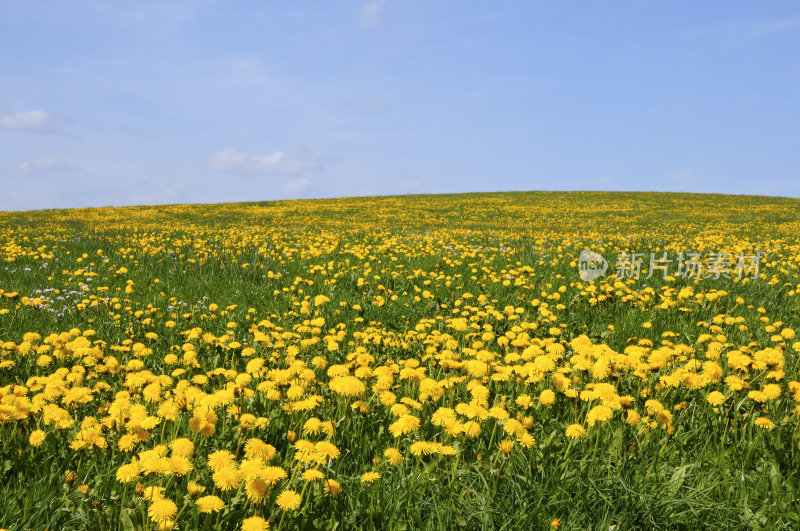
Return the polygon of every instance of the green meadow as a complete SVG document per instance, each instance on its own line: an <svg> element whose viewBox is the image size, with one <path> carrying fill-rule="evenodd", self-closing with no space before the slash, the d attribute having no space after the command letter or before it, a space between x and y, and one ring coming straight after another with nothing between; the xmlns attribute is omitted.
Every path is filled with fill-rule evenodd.
<svg viewBox="0 0 800 531"><path fill-rule="evenodd" d="M656 193L516 192L10 212L0 215L0 529L182 529L570 529L799 528L800 517L800 200L771 197ZM580 278L580 254L589 249L607 260L606 272L591 281Z"/></svg>

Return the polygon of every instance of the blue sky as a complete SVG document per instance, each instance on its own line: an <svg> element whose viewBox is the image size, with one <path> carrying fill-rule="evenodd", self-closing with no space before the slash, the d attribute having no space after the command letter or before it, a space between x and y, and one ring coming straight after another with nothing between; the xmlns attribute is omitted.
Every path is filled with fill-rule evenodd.
<svg viewBox="0 0 800 531"><path fill-rule="evenodd" d="M138 1L0 1L0 210L173 203L197 203L339 196L515 190L640 190L739 193L800 197L800 5L795 2L531 2L443 2L407 0L290 2Z"/></svg>

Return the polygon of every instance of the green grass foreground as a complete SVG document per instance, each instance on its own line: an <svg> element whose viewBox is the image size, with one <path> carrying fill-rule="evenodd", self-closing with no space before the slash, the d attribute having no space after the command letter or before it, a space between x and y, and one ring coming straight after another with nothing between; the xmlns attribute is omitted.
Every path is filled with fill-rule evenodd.
<svg viewBox="0 0 800 531"><path fill-rule="evenodd" d="M0 529L37 529L551 529L800 528L800 250L800 199L747 196L644 193L531 192L87 209L0 213ZM579 277L579 257L586 248L608 260L607 274L586 282ZM623 254L641 253L640 275L618 267ZM677 272L693 257L697 275Z"/></svg>

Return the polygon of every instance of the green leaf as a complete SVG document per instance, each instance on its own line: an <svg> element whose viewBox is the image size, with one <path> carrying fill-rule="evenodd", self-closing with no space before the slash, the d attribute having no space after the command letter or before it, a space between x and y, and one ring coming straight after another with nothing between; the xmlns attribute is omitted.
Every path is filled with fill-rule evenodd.
<svg viewBox="0 0 800 531"><path fill-rule="evenodd" d="M683 484L687 470L693 465L689 464L676 468L671 477L669 481L669 488L670 494L674 496L676 494Z"/></svg>
<svg viewBox="0 0 800 531"><path fill-rule="evenodd" d="M127 509L122 508L120 512L120 528L124 531L135 531L134 526Z"/></svg>

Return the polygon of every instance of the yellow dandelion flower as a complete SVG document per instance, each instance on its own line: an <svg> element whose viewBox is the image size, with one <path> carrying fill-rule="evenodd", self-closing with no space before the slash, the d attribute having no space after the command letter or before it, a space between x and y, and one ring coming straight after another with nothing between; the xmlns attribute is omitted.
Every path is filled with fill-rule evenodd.
<svg viewBox="0 0 800 531"><path fill-rule="evenodd" d="M219 497L212 495L208 495L197 499L195 502L200 512L208 514L219 511L225 507L225 503Z"/></svg>
<svg viewBox="0 0 800 531"><path fill-rule="evenodd" d="M138 462L135 461L130 463L120 466L116 473L116 479L121 483L128 483L137 480L139 477L140 470Z"/></svg>
<svg viewBox="0 0 800 531"><path fill-rule="evenodd" d="M542 405L549 406L553 404L556 400L556 396L554 392L550 389L546 389L540 393L539 397L539 401Z"/></svg>
<svg viewBox="0 0 800 531"><path fill-rule="evenodd" d="M377 472L371 471L365 473L361 475L360 479L362 483L366 483L371 484L382 476Z"/></svg>
<svg viewBox="0 0 800 531"><path fill-rule="evenodd" d="M164 487L153 486L149 486L143 488L142 496L146 499L150 501L154 501L163 498Z"/></svg>
<svg viewBox="0 0 800 531"><path fill-rule="evenodd" d="M435 447L430 442L424 441L417 441L410 446L409 450L411 454L415 456L419 456L423 454L427 455L435 452Z"/></svg>
<svg viewBox="0 0 800 531"><path fill-rule="evenodd" d="M452 421L447 423L444 427L447 434L453 437L460 435L463 431L463 424L458 421Z"/></svg>
<svg viewBox="0 0 800 531"><path fill-rule="evenodd" d="M321 428L321 419L314 417L312 417L304 423L302 430L304 434L309 435L317 435Z"/></svg>
<svg viewBox="0 0 800 531"><path fill-rule="evenodd" d="M764 417L760 417L755 420L755 425L760 428L768 430L772 430L775 426L773 422L768 418Z"/></svg>
<svg viewBox="0 0 800 531"><path fill-rule="evenodd" d="M507 455L512 451L514 445L514 441L509 439L506 439L498 443L498 449Z"/></svg>
<svg viewBox="0 0 800 531"><path fill-rule="evenodd" d="M241 474L234 466L224 466L215 471L212 476L214 483L221 491L228 491L237 488L242 479Z"/></svg>
<svg viewBox="0 0 800 531"><path fill-rule="evenodd" d="M525 432L520 435L518 435L516 440L522 447L526 448L530 448L535 445L535 439L529 432Z"/></svg>
<svg viewBox="0 0 800 531"><path fill-rule="evenodd" d="M599 405L592 408L587 415L587 422L589 426L593 426L598 423L602 423L610 419L613 415L613 411L610 407L603 405Z"/></svg>
<svg viewBox="0 0 800 531"><path fill-rule="evenodd" d="M431 423L437 426L445 426L449 423L454 421L457 419L455 411L453 409L444 407L440 407L431 417Z"/></svg>
<svg viewBox="0 0 800 531"><path fill-rule="evenodd" d="M118 450L125 452L131 452L135 446L136 442L136 438L130 434L126 434L121 436L117 442Z"/></svg>
<svg viewBox="0 0 800 531"><path fill-rule="evenodd" d="M390 464L394 466L398 466L402 462L403 458L402 453L395 448L387 448L384 452L384 456L386 457Z"/></svg>
<svg viewBox="0 0 800 531"><path fill-rule="evenodd" d="M270 488L270 484L261 478L255 477L246 482L245 493L250 501L257 504L262 503Z"/></svg>
<svg viewBox="0 0 800 531"><path fill-rule="evenodd" d="M205 491L205 487L199 484L192 480L188 483L187 487L187 491L190 496L197 496Z"/></svg>
<svg viewBox="0 0 800 531"><path fill-rule="evenodd" d="M707 395L706 400L711 406L716 407L720 406L726 399L723 393L716 391L712 391Z"/></svg>
<svg viewBox="0 0 800 531"><path fill-rule="evenodd" d="M331 379L329 383L329 388L335 393L346 397L363 396L366 389L364 382L354 376L339 376Z"/></svg>
<svg viewBox="0 0 800 531"><path fill-rule="evenodd" d="M514 436L518 436L526 432L525 426L518 420L513 418L507 420L503 425L503 430L508 434Z"/></svg>
<svg viewBox="0 0 800 531"><path fill-rule="evenodd" d="M527 394L523 394L518 396L515 401L515 402L520 408L525 409L529 408L532 403L531 397ZM541 395L540 400L541 402Z"/></svg>
<svg viewBox="0 0 800 531"><path fill-rule="evenodd" d="M301 495L292 489L288 489L279 494L276 499L276 503L282 510L286 511L295 510L300 507L302 500Z"/></svg>
<svg viewBox="0 0 800 531"><path fill-rule="evenodd" d="M175 522L171 519L165 519L157 522L156 527L156 531L173 531L179 529Z"/></svg>
<svg viewBox="0 0 800 531"><path fill-rule="evenodd" d="M412 415L407 414L401 416L398 420L391 424L389 428L390 433L395 437L410 433L419 428L420 424L420 419Z"/></svg>
<svg viewBox="0 0 800 531"><path fill-rule="evenodd" d="M143 451L140 455L140 465L143 475L152 474L171 474L171 466L170 459L152 454L147 454Z"/></svg>
<svg viewBox="0 0 800 531"><path fill-rule="evenodd" d="M245 519L242 522L241 531L267 531L269 528L269 522L261 517L257 516L253 516Z"/></svg>
<svg viewBox="0 0 800 531"><path fill-rule="evenodd" d="M572 424L566 428L565 432L566 436L573 440L583 438L586 434L586 429L580 424Z"/></svg>
<svg viewBox="0 0 800 531"><path fill-rule="evenodd" d="M244 450L246 458L260 458L267 462L271 460L276 455L276 451L275 447L257 438L249 438L245 444Z"/></svg>
<svg viewBox="0 0 800 531"><path fill-rule="evenodd" d="M782 391L780 385L776 384L768 384L763 387L762 391L767 400L772 400L777 398L780 396Z"/></svg>
<svg viewBox="0 0 800 531"><path fill-rule="evenodd" d="M645 402L645 408L649 415L654 415L664 410L663 404L657 400L651 399Z"/></svg>
<svg viewBox="0 0 800 531"><path fill-rule="evenodd" d="M753 390L748 393L748 397L753 400L757 402L762 403L766 401L767 400L767 396L761 391L757 390Z"/></svg>
<svg viewBox="0 0 800 531"><path fill-rule="evenodd" d="M447 445L441 445L439 448L439 454L443 456L450 456L457 455L457 451L454 447Z"/></svg>
<svg viewBox="0 0 800 531"><path fill-rule="evenodd" d="M658 412L655 416L655 420L661 427L666 428L672 425L673 418L673 414L666 410Z"/></svg>
<svg viewBox="0 0 800 531"><path fill-rule="evenodd" d="M260 477L272 485L278 482L278 481L287 477L287 472L283 468L279 467L272 466L268 466L263 469L260 473L259 477Z"/></svg>
<svg viewBox="0 0 800 531"><path fill-rule="evenodd" d="M44 442L46 435L44 431L37 429L30 434L29 439L29 443L31 446L38 447Z"/></svg>
<svg viewBox="0 0 800 531"><path fill-rule="evenodd" d="M475 421L468 421L463 424L462 430L464 434L471 438L474 438L479 436L481 432L481 428L479 423Z"/></svg>
<svg viewBox="0 0 800 531"><path fill-rule="evenodd" d="M233 466L235 462L235 456L230 451L224 450L220 450L212 453L207 456L207 463L209 468L213 471L215 471L221 468Z"/></svg>
<svg viewBox="0 0 800 531"><path fill-rule="evenodd" d="M157 522L171 519L177 512L178 508L174 502L165 498L161 498L152 502L148 510L148 515L152 521Z"/></svg>
<svg viewBox="0 0 800 531"><path fill-rule="evenodd" d="M324 477L324 473L317 469L312 468L304 471L302 475L303 479L309 482L325 478Z"/></svg>
<svg viewBox="0 0 800 531"><path fill-rule="evenodd" d="M332 479L328 479L324 481L324 488L325 492L332 496L338 495L341 491L341 487L338 481Z"/></svg>
<svg viewBox="0 0 800 531"><path fill-rule="evenodd" d="M337 459L341 454L340 450L332 443L328 441L318 441L314 446L315 451L324 456L331 459Z"/></svg>
<svg viewBox="0 0 800 531"><path fill-rule="evenodd" d="M172 441L168 445L172 451L172 455L175 456L191 457L194 453L195 449L195 445L190 439L186 438L179 438Z"/></svg>
<svg viewBox="0 0 800 531"><path fill-rule="evenodd" d="M391 406L396 403L397 398L395 394L389 391L384 391L379 394L379 399L382 405L387 406Z"/></svg>
<svg viewBox="0 0 800 531"><path fill-rule="evenodd" d="M179 476L185 476L194 469L193 465L190 460L186 457L181 455L177 455L169 458L170 468L171 472Z"/></svg>

